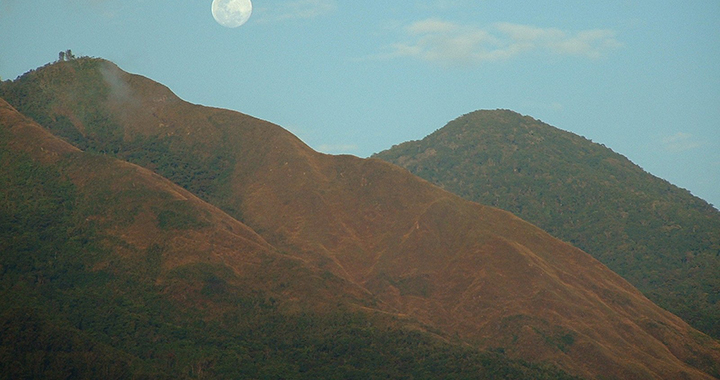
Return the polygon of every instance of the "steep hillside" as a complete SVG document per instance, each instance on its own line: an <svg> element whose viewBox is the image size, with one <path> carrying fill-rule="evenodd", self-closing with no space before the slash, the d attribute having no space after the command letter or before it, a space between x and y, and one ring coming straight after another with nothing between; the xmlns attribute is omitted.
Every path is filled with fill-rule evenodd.
<svg viewBox="0 0 720 380"><path fill-rule="evenodd" d="M486 353L440 339L413 321L383 310L376 300L348 282L308 266L287 254L283 255L245 225L156 174L135 165L79 150L54 136L0 100L0 314L0 378L252 378L285 379L348 378L495 378L570 378L557 369L508 359L500 353Z"/></svg>
<svg viewBox="0 0 720 380"><path fill-rule="evenodd" d="M166 88L140 76L127 74L104 60L82 60L51 65L3 86L8 101L36 120L45 120L50 130L83 149L135 162L156 171L216 206L251 229L277 251L303 263L307 270L322 273L355 292L353 304L362 304L364 294L372 301L364 307L379 308L415 319L442 336L525 360L554 363L577 375L598 378L604 376L623 378L708 378L719 373L720 344L649 301L632 286L590 256L509 213L464 200L381 160L318 154L282 128L239 113L193 105L179 100ZM35 98L46 99L41 104L26 100Z"/></svg>
<svg viewBox="0 0 720 380"><path fill-rule="evenodd" d="M467 199L507 210L586 251L628 280L652 300L714 337L720 337L720 212L689 193L645 172L624 157L601 145L511 111L476 111L459 118L422 140L404 143L374 156L404 167L419 176Z"/></svg>

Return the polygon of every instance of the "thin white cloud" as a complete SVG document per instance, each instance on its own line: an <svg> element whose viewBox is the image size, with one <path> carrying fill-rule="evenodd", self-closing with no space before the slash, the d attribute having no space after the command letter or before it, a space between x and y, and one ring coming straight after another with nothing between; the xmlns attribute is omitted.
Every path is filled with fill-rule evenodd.
<svg viewBox="0 0 720 380"><path fill-rule="evenodd" d="M667 151L676 153L694 149L702 146L704 144L699 141L691 134L682 132L679 132L675 134L662 139L663 148Z"/></svg>
<svg viewBox="0 0 720 380"><path fill-rule="evenodd" d="M404 41L393 44L389 47L390 52L381 56L383 58L410 57L446 65L471 65L489 61L497 61L510 59L531 51L539 51L557 55L593 58L600 58L609 51L621 47L621 43L617 41L615 32L608 29L585 30L573 33L556 28L539 28L534 26L508 23L497 23L485 28L455 23L438 19L426 19L407 25L403 28Z"/></svg>
<svg viewBox="0 0 720 380"><path fill-rule="evenodd" d="M261 8L262 18L258 21L265 22L272 22L302 19L309 19L321 16L333 12L337 7L336 0L292 0L281 3L273 7Z"/></svg>

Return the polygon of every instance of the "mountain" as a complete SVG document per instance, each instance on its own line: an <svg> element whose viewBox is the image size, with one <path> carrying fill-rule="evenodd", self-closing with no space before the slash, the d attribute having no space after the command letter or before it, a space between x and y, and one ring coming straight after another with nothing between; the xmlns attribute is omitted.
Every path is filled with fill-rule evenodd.
<svg viewBox="0 0 720 380"><path fill-rule="evenodd" d="M375 299L348 282L304 264L301 260L278 251L250 228L159 175L134 164L81 150L54 136L0 99L0 322L0 378L255 378L282 379L353 378L438 378L571 378L556 368L511 359L501 354L485 352L442 339L416 322L378 306Z"/></svg>
<svg viewBox="0 0 720 380"><path fill-rule="evenodd" d="M165 301L183 310L174 324L189 324L198 335L204 326L187 317L203 312L202 321L214 321L226 330L210 335L229 338L203 341L206 351L237 344L250 334L253 344L239 347L236 355L210 362L200 360L200 368L216 368L252 353L273 352L275 346L289 347L277 359L286 373L303 373L302 369L333 366L368 371L367 363L386 371L376 377L480 377L491 363L503 363L505 378L515 378L509 371L553 378L553 369L533 367L524 363L551 363L574 375L590 378L711 378L720 374L720 344L649 301L630 284L584 252L505 211L467 201L382 160L326 155L314 151L281 127L236 112L190 104L177 98L169 89L146 78L126 73L108 61L87 58L51 64L2 85L0 93L12 106L76 148L92 162L117 162L165 183L198 207L181 206L176 196L150 198L132 191L135 181L99 181L109 187L90 191L98 200L110 193L117 202L98 202L101 216L81 215L80 222L97 220L125 226L103 228L103 246L119 257L107 262L127 262L129 273L138 273L152 261L162 269L148 284ZM245 237L240 244L213 233L199 234L206 229L226 229L224 219ZM78 184L95 184L92 164L77 166ZM135 233L179 243L145 248ZM143 309L139 301L113 304L131 314ZM109 350L124 346L112 333L106 333ZM335 358L304 365L297 358ZM243 323L245 307L252 308L250 327ZM201 269L185 269L184 263L202 262ZM265 320L273 321L271 331L262 333ZM122 284L112 283L108 288L123 292ZM87 268L105 268L101 263L87 263ZM132 252L145 252L144 258L133 257ZM133 219L126 215L129 210L138 210ZM434 372L412 375L421 368ZM250 241L254 251L243 253ZM291 327L299 319L302 327Z"/></svg>
<svg viewBox="0 0 720 380"><path fill-rule="evenodd" d="M652 300L715 338L720 338L720 212L704 201L677 187L646 172L623 156L584 138L508 110L472 112L455 120L420 141L406 142L373 156L404 167L421 177L469 200L505 209L586 251L629 281Z"/></svg>

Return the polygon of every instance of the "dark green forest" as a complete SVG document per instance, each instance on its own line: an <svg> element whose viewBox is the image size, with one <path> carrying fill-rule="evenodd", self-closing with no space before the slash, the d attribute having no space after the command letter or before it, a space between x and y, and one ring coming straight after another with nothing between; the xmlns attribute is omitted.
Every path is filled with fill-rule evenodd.
<svg viewBox="0 0 720 380"><path fill-rule="evenodd" d="M699 330L720 339L720 212L708 203L669 183L646 172L623 156L602 145L511 111L475 111L458 118L422 140L403 143L373 156L407 168L415 174L467 199L507 210L587 252L628 280L654 302L681 317Z"/></svg>

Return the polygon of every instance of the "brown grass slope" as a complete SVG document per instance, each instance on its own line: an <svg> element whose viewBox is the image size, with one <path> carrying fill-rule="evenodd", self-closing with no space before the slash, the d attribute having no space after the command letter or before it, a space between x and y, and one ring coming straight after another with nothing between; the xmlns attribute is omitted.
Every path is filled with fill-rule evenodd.
<svg viewBox="0 0 720 380"><path fill-rule="evenodd" d="M365 160L348 156L329 156L315 152L281 127L238 113L194 105L179 100L164 87L142 77L124 73L111 64L103 62L103 71L112 74L111 86L124 89L99 99L121 132L122 142L109 151L123 156L123 147L142 136L172 140L172 152L190 152L201 161L213 158L229 167L202 196L243 222L274 247L295 256L314 267L329 270L403 313L478 347L493 348L527 360L553 362L576 374L597 378L711 378L710 372L717 375L720 361L720 345L645 298L634 287L588 255L507 212L466 201L410 174L407 170L373 159ZM69 98L54 101L59 114L82 121ZM192 188L192 179L184 186Z"/></svg>
<svg viewBox="0 0 720 380"><path fill-rule="evenodd" d="M427 378L445 370L454 378L571 378L553 367L508 359L504 354L486 353L440 336L415 320L399 314L359 286L276 249L247 226L157 174L134 164L77 149L22 115L0 97L0 159L0 185L0 212L0 228L6 228L10 218L27 228L9 228L20 235L40 234L56 244L18 245L13 236L2 230L0 243L0 367L5 377L162 378L391 378L406 377ZM31 193L25 198L32 204L20 211L17 192L47 193L54 181L73 184L65 199L56 193L58 204L71 203L70 215L52 212L63 222L45 225L44 201ZM63 240L87 240L81 249L57 243ZM28 222L27 208L41 218ZM41 232L59 226L56 235Z"/></svg>
<svg viewBox="0 0 720 380"><path fill-rule="evenodd" d="M102 270L117 265L116 261L143 262L150 250L162 251L159 271L155 275L157 283L165 287L167 296L190 307L203 307L212 305L191 283L179 281L171 275L180 269L200 265L208 265L231 270L236 281L250 293L254 290L273 295L288 302L288 308L302 299L302 303L326 309L326 303L331 299L333 308L339 304L367 308L373 301L365 293L343 280L306 266L298 259L282 254L252 229L170 181L149 170L127 162L84 152L53 135L30 119L18 112L0 97L0 123L11 132L7 145L18 154L27 154L42 164L54 167L70 179L82 197L82 204L90 205L83 209L85 221L83 228L99 231L102 246L113 253L103 261L94 263L95 269Z"/></svg>

